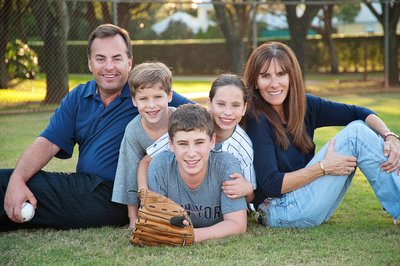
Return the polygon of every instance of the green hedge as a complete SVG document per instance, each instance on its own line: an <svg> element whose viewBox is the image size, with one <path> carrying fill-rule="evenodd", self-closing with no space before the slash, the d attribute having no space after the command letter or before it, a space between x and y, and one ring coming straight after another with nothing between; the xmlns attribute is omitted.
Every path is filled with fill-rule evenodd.
<svg viewBox="0 0 400 266"><path fill-rule="evenodd" d="M172 68L174 75L213 75L229 70L229 64L226 44L222 40L214 41L135 41L133 47L135 64L150 60L158 60L163 62ZM383 64L383 36L369 36L367 37L351 37L335 38L334 41L337 47L339 62L339 69L343 72L360 72L364 71L366 61L368 72L382 71L384 67ZM330 71L328 51L321 39L308 39L307 50L306 68L307 73L321 73ZM86 42L72 42L68 44L69 73L88 73L86 50ZM36 50L39 55L39 64L42 47L40 44L31 44L31 47ZM367 50L367 57L364 56ZM302 57L298 60L304 60Z"/></svg>

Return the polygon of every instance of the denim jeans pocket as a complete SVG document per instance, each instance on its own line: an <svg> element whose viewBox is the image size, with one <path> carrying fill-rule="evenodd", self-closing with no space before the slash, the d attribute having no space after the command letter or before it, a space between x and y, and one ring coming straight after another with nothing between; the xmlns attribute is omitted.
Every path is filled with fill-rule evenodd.
<svg viewBox="0 0 400 266"><path fill-rule="evenodd" d="M316 225L312 217L304 214L304 207L307 207L307 204L312 204L307 197L307 189L308 188L304 187L289 193L284 194L282 197L273 199L269 208L269 219L268 223L273 227L289 227L296 228L311 227Z"/></svg>
<svg viewBox="0 0 400 266"><path fill-rule="evenodd" d="M280 198L273 198L271 202L271 204L276 205L280 207L287 207L294 204L298 203L298 202L303 200L306 195L305 188L306 187L304 187L297 190L287 193L283 194Z"/></svg>

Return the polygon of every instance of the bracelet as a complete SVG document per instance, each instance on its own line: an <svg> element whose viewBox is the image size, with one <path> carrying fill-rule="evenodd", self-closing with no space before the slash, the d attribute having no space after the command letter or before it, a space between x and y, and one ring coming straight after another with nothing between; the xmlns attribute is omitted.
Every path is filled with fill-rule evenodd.
<svg viewBox="0 0 400 266"><path fill-rule="evenodd" d="M321 169L323 173L323 175L326 175L326 172L324 167L321 161L319 161L319 164Z"/></svg>
<svg viewBox="0 0 400 266"><path fill-rule="evenodd" d="M392 136L398 139L399 141L400 139L400 137L396 134L393 132L388 132L387 134L386 132L383 136L385 142L388 136Z"/></svg>

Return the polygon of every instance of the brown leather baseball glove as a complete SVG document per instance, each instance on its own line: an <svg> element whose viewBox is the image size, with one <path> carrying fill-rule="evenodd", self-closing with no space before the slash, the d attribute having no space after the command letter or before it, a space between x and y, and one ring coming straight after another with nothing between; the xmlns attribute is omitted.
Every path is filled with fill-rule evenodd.
<svg viewBox="0 0 400 266"><path fill-rule="evenodd" d="M193 225L189 216L183 208L172 200L162 195L147 189L141 189L138 194L140 199L140 207L138 211L138 220L130 238L130 243L139 246L160 246L164 245L171 246L187 246L192 244L194 240L194 236ZM188 226L183 224L183 220L187 220L189 224Z"/></svg>

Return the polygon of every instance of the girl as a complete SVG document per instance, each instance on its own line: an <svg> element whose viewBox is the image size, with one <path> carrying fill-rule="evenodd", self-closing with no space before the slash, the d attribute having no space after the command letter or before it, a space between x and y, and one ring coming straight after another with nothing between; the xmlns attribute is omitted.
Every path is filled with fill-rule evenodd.
<svg viewBox="0 0 400 266"><path fill-rule="evenodd" d="M235 174L231 176L233 180L224 182L222 188L225 194L231 198L246 196L247 202L251 202L254 196L253 192L256 186L255 174L253 164L253 151L252 144L249 138L242 128L238 124L246 111L248 95L243 82L238 75L231 74L222 74L214 81L209 92L208 109L214 121L216 137L216 146L215 150L225 151L231 153L238 159L244 178Z"/></svg>

